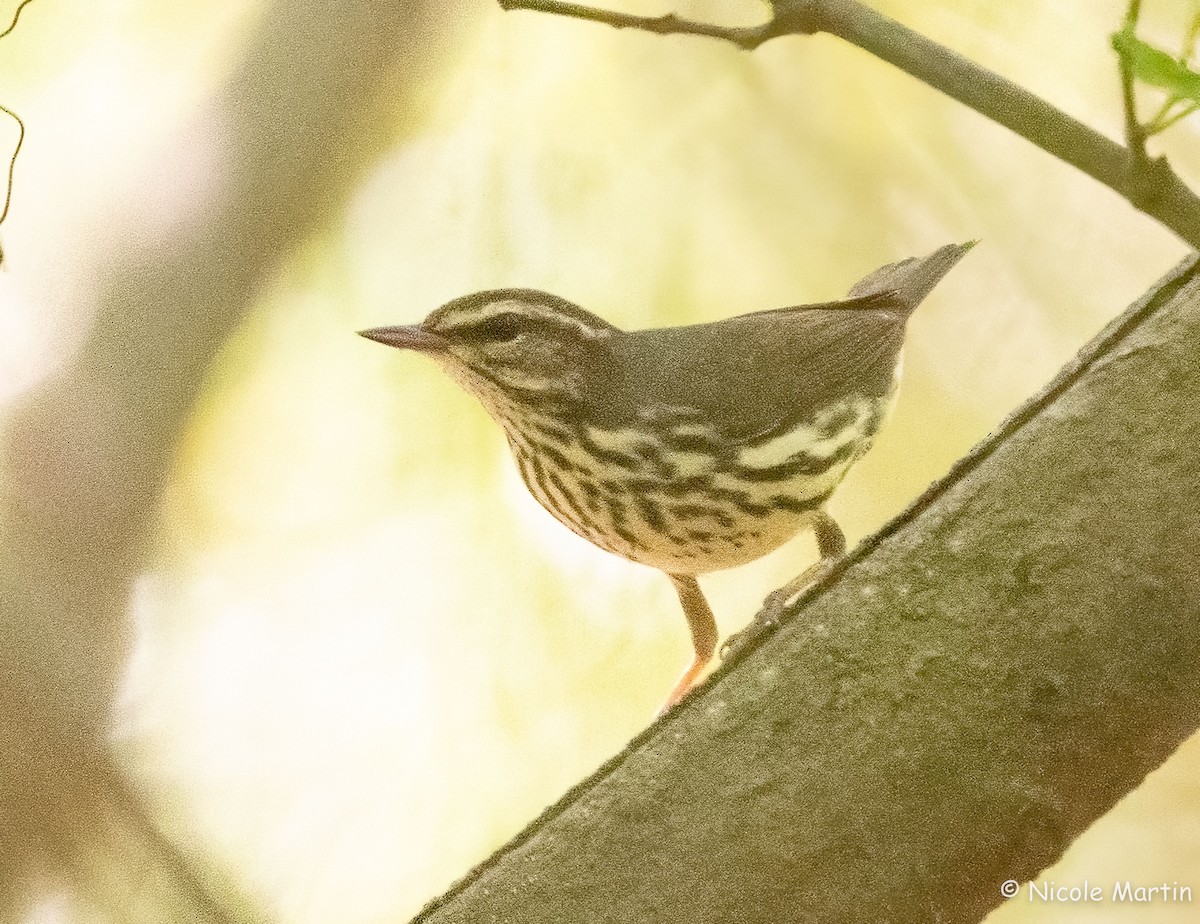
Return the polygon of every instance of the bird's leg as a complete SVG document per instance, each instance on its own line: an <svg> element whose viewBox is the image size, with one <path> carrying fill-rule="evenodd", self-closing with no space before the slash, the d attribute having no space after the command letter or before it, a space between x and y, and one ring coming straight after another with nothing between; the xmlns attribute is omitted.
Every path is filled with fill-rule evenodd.
<svg viewBox="0 0 1200 924"><path fill-rule="evenodd" d="M817 513L812 525L817 543L820 559L782 587L768 595L757 620L761 618L771 625L777 624L788 603L801 592L821 577L845 552L846 542L842 530L829 514L822 510Z"/></svg>
<svg viewBox="0 0 1200 924"><path fill-rule="evenodd" d="M668 574L678 594L691 634L694 652L692 660L672 690L666 702L660 711L660 715L665 714L685 696L714 654L718 637L717 628L711 609L704 596L695 577L690 575Z"/></svg>
<svg viewBox="0 0 1200 924"><path fill-rule="evenodd" d="M721 653L724 658L766 629L778 625L789 603L799 594L824 576L845 551L846 543L842 530L829 514L823 510L818 510L812 524L817 543L820 559L782 587L768 595L762 607L749 626L729 638L722 647Z"/></svg>

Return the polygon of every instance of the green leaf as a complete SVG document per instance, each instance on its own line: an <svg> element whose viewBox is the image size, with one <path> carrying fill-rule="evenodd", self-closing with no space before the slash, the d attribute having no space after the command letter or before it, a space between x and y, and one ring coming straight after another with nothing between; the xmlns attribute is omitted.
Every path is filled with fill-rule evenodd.
<svg viewBox="0 0 1200 924"><path fill-rule="evenodd" d="M1171 55L1140 40L1131 29L1127 28L1112 35L1113 46L1133 75L1141 82L1167 90L1176 97L1200 103L1200 75L1175 59Z"/></svg>

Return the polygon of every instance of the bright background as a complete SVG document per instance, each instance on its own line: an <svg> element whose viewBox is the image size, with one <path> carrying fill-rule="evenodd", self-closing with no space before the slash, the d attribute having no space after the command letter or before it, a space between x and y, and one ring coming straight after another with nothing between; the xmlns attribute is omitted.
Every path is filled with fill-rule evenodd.
<svg viewBox="0 0 1200 924"><path fill-rule="evenodd" d="M776 40L752 55L704 39L662 38L473 3L435 82L430 108L399 137L337 218L289 259L218 361L179 453L152 560L133 605L138 636L117 718L118 747L175 834L285 923L403 921L644 728L689 653L675 594L661 575L606 555L563 529L523 491L496 426L430 363L355 338L360 327L415 321L446 300L477 289L520 284L559 293L626 327L690 322L837 296L874 266L958 240L983 240L913 318L898 414L830 506L852 544L884 523L1042 384L1093 334L1187 252L1173 236L1082 175L887 65L830 38ZM33 4L0 50L0 101L20 112L29 126L11 217L2 230L8 266L0 281L0 400L36 386L87 328L87 291L122 237L108 222L131 205L156 211L165 230L222 165L202 158L162 162L162 152L232 67L264 4L248 0L163 4L151 0ZM1115 138L1122 125L1114 59L1107 40L1125 11L1119 0L876 0L875 7L1016 81ZM1047 878L1063 883L1178 880L1200 891L1200 743L1193 741L1073 847ZM764 561L703 580L724 633L740 627L765 595L810 560L812 543L804 537ZM1195 921L1193 905L1150 909L1010 905L990 921ZM1142 36L1171 48L1191 8L1182 0L1146 0ZM28 924L105 920L80 893L49 891ZM1164 141L1174 163L1196 186L1200 165L1195 128L1184 123ZM757 3L682 3L678 12L751 24L762 15ZM148 167L180 171L178 196L142 203L139 185ZM629 1L621 8L654 15L671 7Z"/></svg>

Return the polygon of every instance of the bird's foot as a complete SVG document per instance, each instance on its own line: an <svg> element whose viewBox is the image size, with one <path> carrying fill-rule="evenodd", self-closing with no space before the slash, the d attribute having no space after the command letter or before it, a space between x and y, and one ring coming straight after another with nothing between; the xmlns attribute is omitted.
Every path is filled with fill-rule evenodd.
<svg viewBox="0 0 1200 924"><path fill-rule="evenodd" d="M757 638L763 634L779 626L788 602L792 595L786 594L787 587L775 591L768 595L759 611L746 627L728 638L722 645L720 654L723 661L747 643Z"/></svg>
<svg viewBox="0 0 1200 924"><path fill-rule="evenodd" d="M838 559L828 558L817 562L785 585L769 594L765 599L763 605L747 627L729 637L720 648L721 660L727 659L748 643L777 628L784 620L793 602L804 592L826 576Z"/></svg>
<svg viewBox="0 0 1200 924"><path fill-rule="evenodd" d="M702 659L698 657L691 662L677 682L663 705L656 714L656 718L660 718L670 712L682 701L695 685L698 678L708 662L708 658Z"/></svg>

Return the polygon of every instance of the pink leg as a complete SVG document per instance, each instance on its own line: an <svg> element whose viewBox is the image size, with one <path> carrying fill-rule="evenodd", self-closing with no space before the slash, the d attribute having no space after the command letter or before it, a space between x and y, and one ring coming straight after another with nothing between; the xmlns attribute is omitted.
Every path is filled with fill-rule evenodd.
<svg viewBox="0 0 1200 924"><path fill-rule="evenodd" d="M694 651L693 659L675 685L660 713L664 714L676 705L687 694L714 654L718 637L716 624L711 610L694 576L673 574L668 574L677 591L691 633Z"/></svg>

